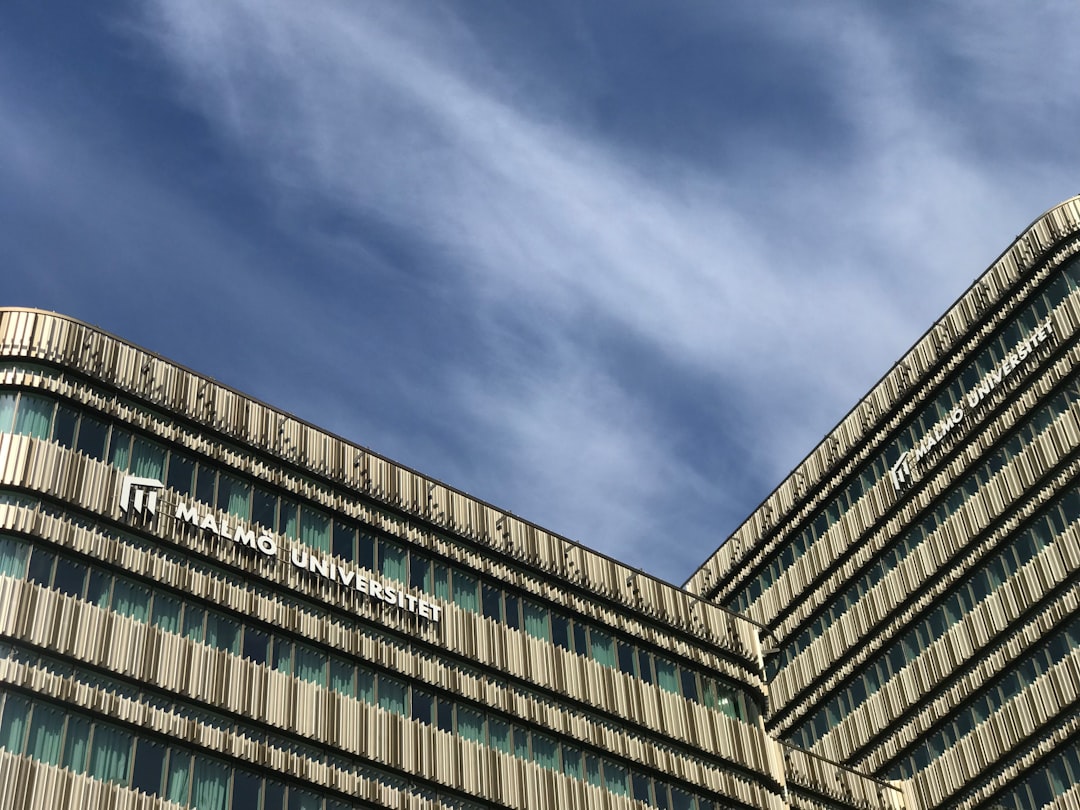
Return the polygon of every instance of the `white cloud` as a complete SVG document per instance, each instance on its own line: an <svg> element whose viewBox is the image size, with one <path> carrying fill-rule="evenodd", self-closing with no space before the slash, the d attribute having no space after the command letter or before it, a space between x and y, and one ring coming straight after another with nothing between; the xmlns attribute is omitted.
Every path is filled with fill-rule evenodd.
<svg viewBox="0 0 1080 810"><path fill-rule="evenodd" d="M1014 178L1018 165L985 165L966 150L965 131L921 96L912 64L918 50L861 9L837 3L777 16L792 42L816 52L851 133L850 160L824 170L798 155L798 140L764 142L742 160L761 161L760 186L730 178L724 167L653 161L612 147L517 89L527 82L493 70L472 33L450 16L401 6L360 9L351 3L208 0L155 4L145 28L186 83L187 95L265 177L286 213L297 200L319 198L360 216L385 220L437 252L473 313L498 312L497 322L549 353L548 361L530 369L493 324L482 349L498 359L488 370L454 368L460 421L501 446L484 453L492 467L472 478L480 496L555 501L553 527L618 554L641 547L688 488L707 498L697 460L675 457L658 412L629 391L628 372L581 340L583 319L647 346L687 372L738 392L754 417L756 463L784 473L1003 246L1031 211L1015 219L1020 201L999 199L1002 177ZM1005 36L986 23L960 51L980 71L993 62L978 49ZM702 536L706 552L721 538Z"/></svg>

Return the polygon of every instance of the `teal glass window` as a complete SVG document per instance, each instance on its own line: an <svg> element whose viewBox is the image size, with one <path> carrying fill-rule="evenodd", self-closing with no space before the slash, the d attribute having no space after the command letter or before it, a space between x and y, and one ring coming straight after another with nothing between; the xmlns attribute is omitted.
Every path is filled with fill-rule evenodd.
<svg viewBox="0 0 1080 810"><path fill-rule="evenodd" d="M452 582L454 603L463 609L476 613L479 609L478 582L476 578L459 570L454 570Z"/></svg>
<svg viewBox="0 0 1080 810"><path fill-rule="evenodd" d="M401 716L406 714L406 704L408 687L405 683L389 676L380 675L378 681L378 706Z"/></svg>
<svg viewBox="0 0 1080 810"><path fill-rule="evenodd" d="M128 470L130 462L132 435L128 431L114 426L112 432L109 444L109 463L114 467L120 470Z"/></svg>
<svg viewBox="0 0 1080 810"><path fill-rule="evenodd" d="M133 741L130 733L122 729L99 723L94 726L91 740L90 757L88 772L90 776L100 780L126 785Z"/></svg>
<svg viewBox="0 0 1080 810"><path fill-rule="evenodd" d="M166 451L163 447L142 437L135 437L132 446L132 454L130 470L133 475L164 481Z"/></svg>
<svg viewBox="0 0 1080 810"><path fill-rule="evenodd" d="M23 394L20 399L15 424L15 433L39 439L49 439L54 404L52 400L35 395Z"/></svg>
<svg viewBox="0 0 1080 810"><path fill-rule="evenodd" d="M0 394L0 432L5 433L11 433L13 428L17 395L9 392L4 392Z"/></svg>
<svg viewBox="0 0 1080 810"><path fill-rule="evenodd" d="M335 693L351 697L355 697L354 677L355 673L354 667L347 661L333 657L330 657L330 687Z"/></svg>
<svg viewBox="0 0 1080 810"><path fill-rule="evenodd" d="M191 804L199 810L226 810L227 794L229 782L230 769L224 763L201 756L195 756L192 774Z"/></svg>
<svg viewBox="0 0 1080 810"><path fill-rule="evenodd" d="M379 544L380 558L380 572L384 577L400 582L406 582L407 556L406 550L395 543L382 539Z"/></svg>
<svg viewBox="0 0 1080 810"><path fill-rule="evenodd" d="M67 721L66 737L64 742L63 767L78 773L85 773L90 744L91 723L88 719L72 716Z"/></svg>
<svg viewBox="0 0 1080 810"><path fill-rule="evenodd" d="M590 632L591 654L592 658L605 667L616 668L616 660L614 642L611 636L594 628Z"/></svg>
<svg viewBox="0 0 1080 810"><path fill-rule="evenodd" d="M330 534L330 527L331 521L328 515L320 511L304 506L301 511L301 519L300 523L301 541L306 545L321 552L327 553L331 551Z"/></svg>
<svg viewBox="0 0 1080 810"><path fill-rule="evenodd" d="M485 743L484 734L484 722L483 715L479 712L459 705L457 712L457 727L458 735L467 740L481 743Z"/></svg>
<svg viewBox="0 0 1080 810"><path fill-rule="evenodd" d="M295 644L295 675L299 678L322 686L326 686L326 674L327 664L326 657L319 651L301 644Z"/></svg>
<svg viewBox="0 0 1080 810"><path fill-rule="evenodd" d="M549 621L549 611L530 600L522 599L522 609L526 633L540 640L551 641L551 636Z"/></svg>
<svg viewBox="0 0 1080 810"><path fill-rule="evenodd" d="M218 509L225 511L232 516L247 520L250 514L251 485L233 476L222 473L218 476L217 495L216 505Z"/></svg>

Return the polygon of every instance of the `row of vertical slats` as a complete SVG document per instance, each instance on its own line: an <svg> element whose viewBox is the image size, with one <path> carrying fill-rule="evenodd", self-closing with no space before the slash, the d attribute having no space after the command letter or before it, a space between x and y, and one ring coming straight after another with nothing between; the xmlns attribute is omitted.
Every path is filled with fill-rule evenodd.
<svg viewBox="0 0 1080 810"><path fill-rule="evenodd" d="M658 742L667 739L687 744L778 781L777 763L770 756L770 743L757 726L743 723L527 635L509 631L480 616L448 608L439 645L545 690L549 688L582 705L596 705L617 711L629 726L613 735L610 723L565 709L548 700L525 694L501 680L496 684L434 656L387 642L385 638L359 634L348 624L330 616L300 610L271 591L235 585L150 549L135 547L52 516L5 505L0 508L0 526L52 539L58 544L214 602L222 608L309 638L313 642L382 666L392 672L446 690L597 747L664 769ZM180 533L166 540L243 566L245 556L230 546L214 548L218 541ZM305 595L317 597L312 578L283 563L285 583ZM237 683L227 678L202 684L215 701L225 701L224 688ZM353 608L361 613L369 603L360 602ZM106 614L96 621L107 623L114 620ZM95 631L89 638L103 637Z"/></svg>
<svg viewBox="0 0 1080 810"><path fill-rule="evenodd" d="M965 336L968 349L1013 310L1012 306L999 310L985 324L986 311L1009 295L1011 305L1024 297L1018 285L1028 290L1038 278L1046 277L1047 269L1032 275L1021 285L1039 258L1046 258L1049 251L1057 247L1044 266L1057 267L1080 247L1075 242L1062 246L1061 241L1080 230L1080 205L1075 198L1060 205L1042 217L1004 253L840 423L689 580L686 587L694 593L706 591L723 582L722 595L737 591L740 572L750 572L784 540L785 530L773 533L779 523L794 525L832 496L838 483L875 449L873 440L853 455L854 449L874 431L880 436L915 410L919 403L911 399L902 410L896 409L896 402L911 395L914 388L929 389L962 360L965 352L956 350L957 337ZM808 499L805 494L822 483L826 485ZM928 377L929 370L937 368L938 372ZM886 423L880 417L892 413ZM943 358L947 358L944 368L939 368Z"/></svg>
<svg viewBox="0 0 1080 810"><path fill-rule="evenodd" d="M289 734L421 780L512 807L553 808L580 806L622 808L632 803L476 743L192 641L26 582L0 577L0 600L14 608L3 620L3 634L49 650L53 654L132 679L274 727ZM240 746L257 746L253 760L318 786L329 786L333 765L308 761L298 768L297 755L271 742L255 743L232 730L221 729L9 659L0 663L0 678L124 722L186 740L209 752L241 756ZM685 756L642 735L627 735L599 726L592 729L593 742L663 773L756 807L783 807L779 794L719 766ZM588 722L551 706L547 711L548 727L562 716L567 731L581 733ZM349 789L350 795L368 796L361 779ZM755 752L741 749L735 754L749 762Z"/></svg>
<svg viewBox="0 0 1080 810"><path fill-rule="evenodd" d="M87 404L198 453L206 453L246 473L286 489L330 509L371 515L387 532L408 533L410 541L431 546L433 533L424 524L431 523L479 544L486 553L471 553L475 565L492 560L491 549L507 556L516 568L543 582L543 593L566 592L551 585L568 583L595 597L588 604L614 603L619 609L603 608L612 621L638 613L649 625L668 624L664 637L683 647L675 652L689 654L703 643L714 646L746 673L757 674L760 662L756 628L709 603L690 598L684 591L554 535L319 430L148 353L79 324L46 313L0 310L0 355L38 357L71 366L167 411L176 411L223 434L220 441L199 431L66 380L37 376L40 385ZM238 448L238 443L250 444L298 468L303 468L421 519L418 523L361 502L359 498L284 467L256 459ZM442 547L451 556L469 554L466 544L443 538ZM48 339L44 349L34 341Z"/></svg>

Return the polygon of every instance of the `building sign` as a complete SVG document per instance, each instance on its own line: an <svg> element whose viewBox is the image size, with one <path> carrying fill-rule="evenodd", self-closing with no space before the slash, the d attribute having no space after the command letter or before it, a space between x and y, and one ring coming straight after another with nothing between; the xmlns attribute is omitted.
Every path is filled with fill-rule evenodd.
<svg viewBox="0 0 1080 810"><path fill-rule="evenodd" d="M442 608L425 599L407 593L405 589L370 578L362 569L340 565L331 558L318 556L302 545L296 544L289 550L288 564L345 588L367 596L371 599L433 622L441 621ZM274 536L243 525L240 521L215 515L214 511L197 502L177 502L173 515L179 523L186 524L215 537L250 549L267 557L279 558L279 544ZM142 478L128 475L123 478L119 503L121 514L141 516L148 519L156 518L158 495L165 485L157 479Z"/></svg>
<svg viewBox="0 0 1080 810"><path fill-rule="evenodd" d="M970 391L965 393L958 404L936 424L928 432L911 450L904 451L889 471L890 479L896 492L901 493L914 483L922 461L943 441L961 429L968 415L974 412L995 392L1000 389L1012 373L1045 342L1053 337L1053 324L1048 318L1042 323L1024 340L1015 346L998 366L989 373Z"/></svg>

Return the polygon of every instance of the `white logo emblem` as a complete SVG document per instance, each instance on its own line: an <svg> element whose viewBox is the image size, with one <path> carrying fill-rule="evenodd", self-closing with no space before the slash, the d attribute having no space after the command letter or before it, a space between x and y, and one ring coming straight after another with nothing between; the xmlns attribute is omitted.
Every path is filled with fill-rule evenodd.
<svg viewBox="0 0 1080 810"><path fill-rule="evenodd" d="M910 451L904 451L889 471L890 477L896 492L901 494L912 482L912 471L908 456Z"/></svg>
<svg viewBox="0 0 1080 810"><path fill-rule="evenodd" d="M127 514L130 506L135 514L143 514L145 507L145 512L152 516L156 514L158 490L163 488L164 484L160 480L126 475L123 480L122 489L119 505L121 512Z"/></svg>

